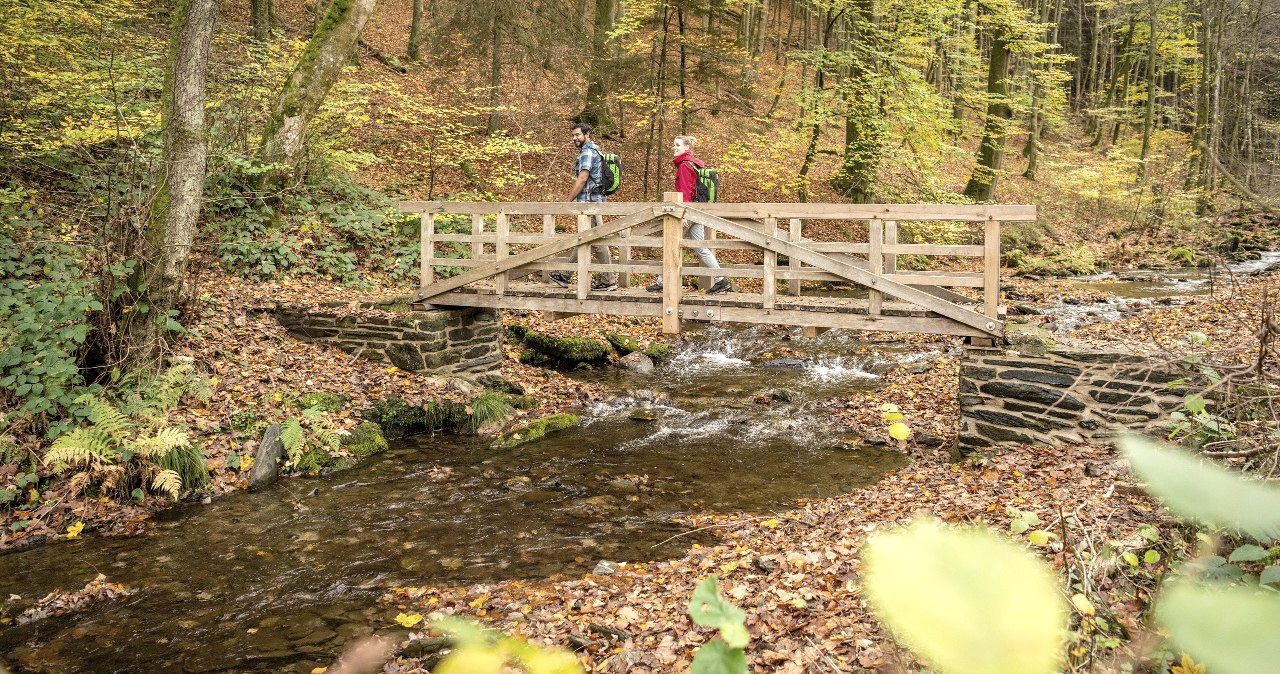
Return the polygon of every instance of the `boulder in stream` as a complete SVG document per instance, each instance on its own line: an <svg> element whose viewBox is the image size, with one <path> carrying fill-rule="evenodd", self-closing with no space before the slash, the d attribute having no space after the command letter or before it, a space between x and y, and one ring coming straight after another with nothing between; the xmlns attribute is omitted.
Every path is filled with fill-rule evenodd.
<svg viewBox="0 0 1280 674"><path fill-rule="evenodd" d="M648 356L640 352L631 352L619 360L619 365L626 369L643 374L648 374L653 372L654 368L653 360Z"/></svg>
<svg viewBox="0 0 1280 674"><path fill-rule="evenodd" d="M546 416L501 435L490 444L492 448L509 448L541 439L548 433L554 432L578 425L581 419L576 415L564 413Z"/></svg>
<svg viewBox="0 0 1280 674"><path fill-rule="evenodd" d="M281 437L282 426L277 423L269 426L265 432L255 455L249 478L249 491L257 491L270 485L278 479L280 461L284 454L284 447Z"/></svg>

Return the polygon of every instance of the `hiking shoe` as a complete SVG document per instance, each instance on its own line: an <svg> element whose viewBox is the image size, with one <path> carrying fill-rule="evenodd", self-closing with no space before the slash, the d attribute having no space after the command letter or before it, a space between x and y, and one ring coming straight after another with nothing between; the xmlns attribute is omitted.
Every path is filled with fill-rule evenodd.
<svg viewBox="0 0 1280 674"><path fill-rule="evenodd" d="M645 287L646 291L655 293L663 291L663 285L656 282Z"/></svg>
<svg viewBox="0 0 1280 674"><path fill-rule="evenodd" d="M721 278L715 282L707 291L707 294L717 294L731 291L733 288L726 278Z"/></svg>
<svg viewBox="0 0 1280 674"><path fill-rule="evenodd" d="M564 288L568 288L571 280L570 277L562 272L551 272L548 277L554 282Z"/></svg>
<svg viewBox="0 0 1280 674"><path fill-rule="evenodd" d="M591 285L591 290L597 292L614 291L618 289L616 282L602 281L594 281Z"/></svg>

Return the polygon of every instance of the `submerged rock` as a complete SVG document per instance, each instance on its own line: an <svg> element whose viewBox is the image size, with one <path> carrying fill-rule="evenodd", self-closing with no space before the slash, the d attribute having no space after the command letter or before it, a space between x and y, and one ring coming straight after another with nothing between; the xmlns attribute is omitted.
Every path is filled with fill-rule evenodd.
<svg viewBox="0 0 1280 674"><path fill-rule="evenodd" d="M621 568L620 564L606 560L600 560L591 572L596 575L612 575L618 572Z"/></svg>
<svg viewBox="0 0 1280 674"><path fill-rule="evenodd" d="M628 415L629 419L637 421L654 421L657 419L658 415L657 411L649 407L639 407L631 410Z"/></svg>

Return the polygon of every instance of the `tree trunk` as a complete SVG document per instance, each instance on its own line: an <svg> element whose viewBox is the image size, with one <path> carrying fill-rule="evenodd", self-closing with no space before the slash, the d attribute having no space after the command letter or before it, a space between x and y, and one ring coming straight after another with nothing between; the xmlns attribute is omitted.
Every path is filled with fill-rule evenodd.
<svg viewBox="0 0 1280 674"><path fill-rule="evenodd" d="M261 41L266 41L270 39L272 29L275 23L274 0L251 0L250 16L251 32L254 39Z"/></svg>
<svg viewBox="0 0 1280 674"><path fill-rule="evenodd" d="M298 177L307 126L340 74L376 4L376 0L333 0L274 103L265 128L260 156L262 163L275 166L264 175L264 187L280 187Z"/></svg>
<svg viewBox="0 0 1280 674"><path fill-rule="evenodd" d="M1157 85L1156 80L1157 35L1159 7L1157 0L1150 0L1147 5L1150 13L1149 26L1150 33L1145 74L1147 93L1142 142L1140 154L1139 179L1144 181L1147 176L1147 161L1150 150L1151 137L1155 121L1154 112L1154 107L1156 100Z"/></svg>
<svg viewBox="0 0 1280 674"><path fill-rule="evenodd" d="M998 172L1002 167L1004 139L1012 112L1008 99L1008 75L1010 52L1003 29L998 28L992 40L987 86L988 101L983 135L979 150L978 161L964 191L965 195L980 203L994 200Z"/></svg>
<svg viewBox="0 0 1280 674"><path fill-rule="evenodd" d="M854 47L860 53L851 60L847 76L841 85L845 106L845 146L842 164L832 178L832 187L855 203L870 203L874 201L878 171L882 149L883 129L881 92L877 76L878 65L868 55L879 53L878 29L874 24L874 0L858 0L851 7L853 13L849 19L852 24Z"/></svg>
<svg viewBox="0 0 1280 674"><path fill-rule="evenodd" d="M613 0L595 0L594 23L592 37L592 57L588 66L587 85L584 108L577 117L578 121L585 122L597 128L606 128L612 124L607 106L608 72L607 36L612 27Z"/></svg>
<svg viewBox="0 0 1280 674"><path fill-rule="evenodd" d="M424 0L413 0L412 5L412 12L411 25L406 52L408 58L415 61L421 59L420 50L423 39L423 31L422 27L424 10Z"/></svg>
<svg viewBox="0 0 1280 674"><path fill-rule="evenodd" d="M503 41L503 15L505 0L498 0L494 5L494 10L491 21L491 63L489 89L489 110L487 126L487 135L491 136L498 131L499 124L498 109L501 102L501 89Z"/></svg>
<svg viewBox="0 0 1280 674"><path fill-rule="evenodd" d="M161 105L163 136L163 170L151 208L146 234L146 250L143 256L144 292L133 302L134 316L127 329L129 347L125 356L130 366L143 367L158 365L161 342L171 311L178 307L187 270L187 260L194 238L202 204L207 154L204 115L207 67L214 27L220 4L220 0L180 0L174 10Z"/></svg>

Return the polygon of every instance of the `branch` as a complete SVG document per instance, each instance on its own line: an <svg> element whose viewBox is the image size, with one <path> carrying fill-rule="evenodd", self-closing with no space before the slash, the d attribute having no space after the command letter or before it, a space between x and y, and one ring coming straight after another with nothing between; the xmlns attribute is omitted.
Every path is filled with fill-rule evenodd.
<svg viewBox="0 0 1280 674"><path fill-rule="evenodd" d="M408 70L396 57L385 55L375 47L371 45L362 39L358 39L358 46L364 49L376 60L380 62L392 70L402 74L406 74Z"/></svg>

